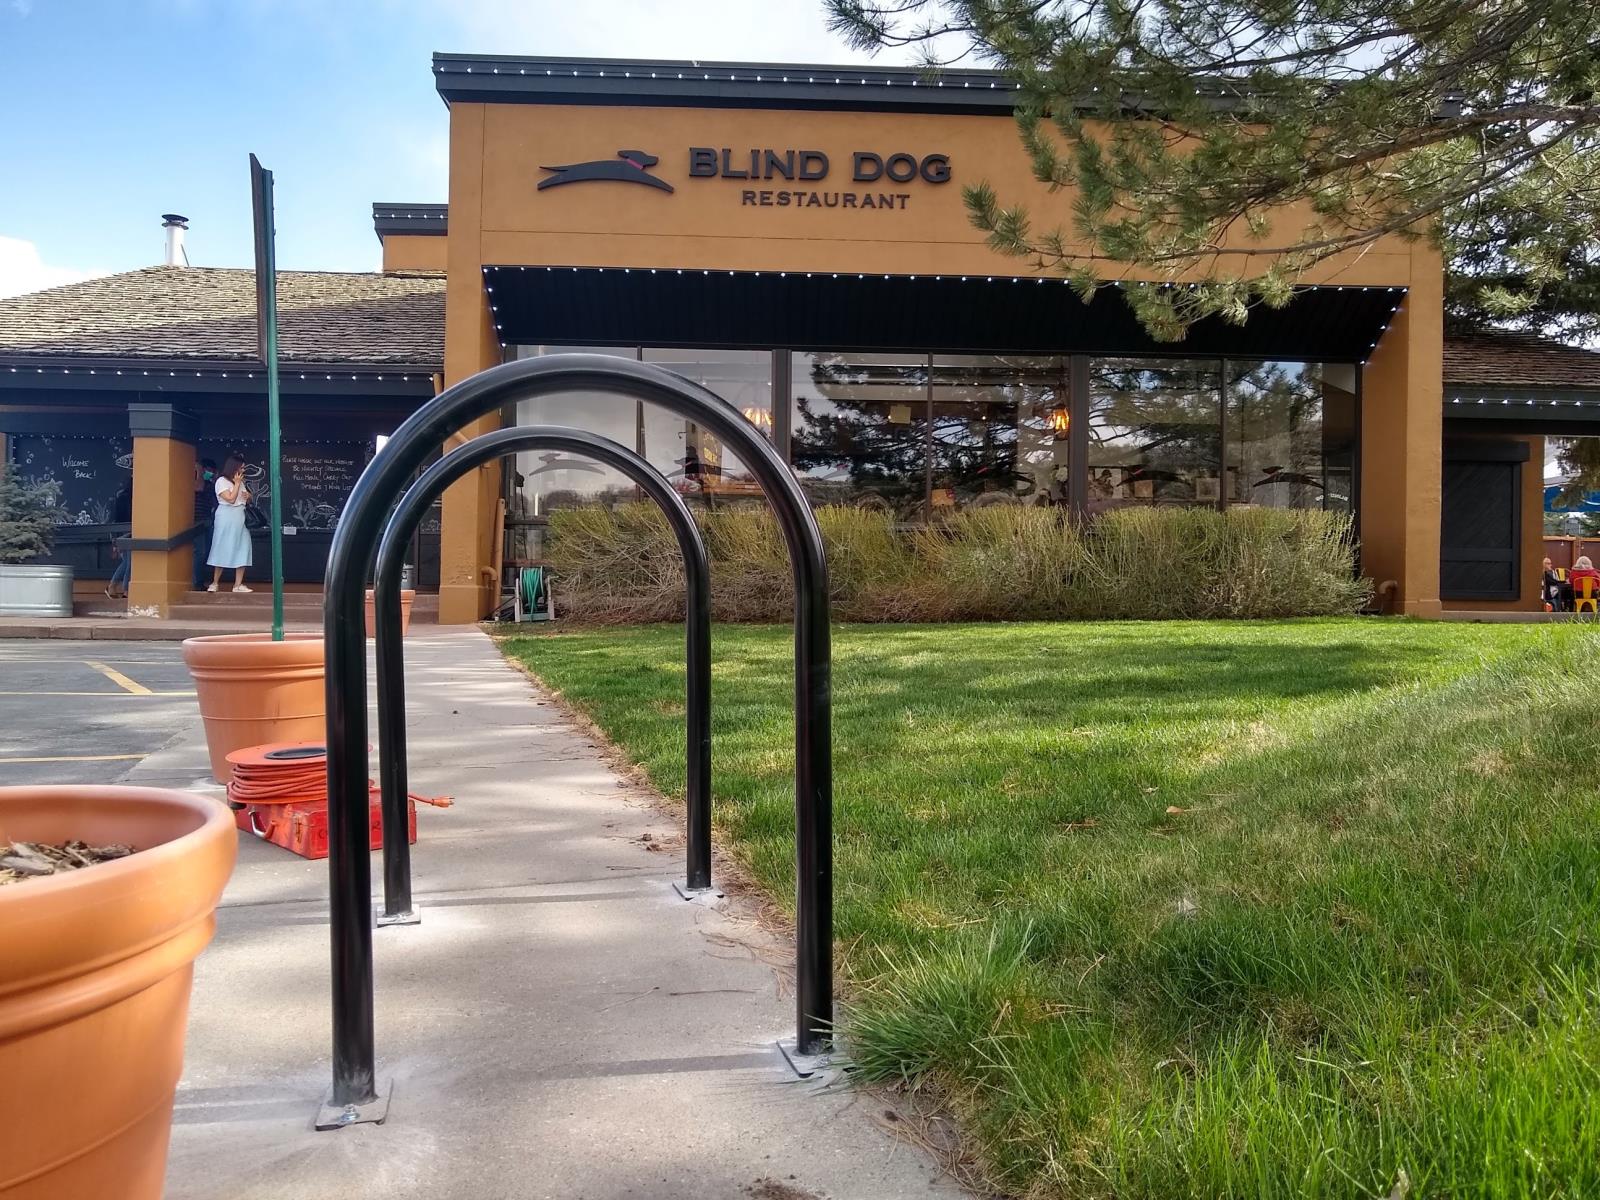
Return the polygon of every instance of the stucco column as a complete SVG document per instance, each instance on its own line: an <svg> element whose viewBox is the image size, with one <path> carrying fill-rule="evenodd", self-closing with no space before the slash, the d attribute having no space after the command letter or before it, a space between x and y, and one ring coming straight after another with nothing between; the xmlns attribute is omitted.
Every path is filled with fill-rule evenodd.
<svg viewBox="0 0 1600 1200"><path fill-rule="evenodd" d="M167 403L138 403L129 405L130 430L133 440L133 485L132 560L128 591L130 608L155 608L162 616L191 589L193 544L186 535L193 525L197 426L194 416Z"/></svg>
<svg viewBox="0 0 1600 1200"><path fill-rule="evenodd" d="M1521 594L1515 607L1529 611L1542 611L1542 596L1544 544L1544 486L1545 438L1540 435L1529 435L1523 439L1529 447L1529 459L1522 467L1522 556L1520 579Z"/></svg>
<svg viewBox="0 0 1600 1200"><path fill-rule="evenodd" d="M1441 459L1443 446L1442 362L1443 344L1443 271L1438 252L1424 242L1414 249L1410 288L1363 370L1361 402L1361 454L1360 523L1363 573L1380 585L1392 580L1396 587L1392 611L1417 616L1440 616Z"/></svg>
<svg viewBox="0 0 1600 1200"><path fill-rule="evenodd" d="M484 122L484 105L460 104L451 107L448 260L446 303L445 382L449 386L501 361L501 352L483 282L481 243ZM495 517L501 492L501 473L498 463L477 469L446 490L442 498L439 621L444 624L473 623L487 615L498 596L499 582L491 573ZM461 436L468 437L499 427L499 417L492 415L473 423Z"/></svg>

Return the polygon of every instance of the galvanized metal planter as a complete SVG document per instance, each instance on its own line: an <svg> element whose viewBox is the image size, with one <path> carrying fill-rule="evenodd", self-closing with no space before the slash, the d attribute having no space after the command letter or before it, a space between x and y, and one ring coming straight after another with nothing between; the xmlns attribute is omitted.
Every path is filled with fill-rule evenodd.
<svg viewBox="0 0 1600 1200"><path fill-rule="evenodd" d="M73 569L69 566L22 564L0 564L0 615L15 616L70 617L73 613Z"/></svg>

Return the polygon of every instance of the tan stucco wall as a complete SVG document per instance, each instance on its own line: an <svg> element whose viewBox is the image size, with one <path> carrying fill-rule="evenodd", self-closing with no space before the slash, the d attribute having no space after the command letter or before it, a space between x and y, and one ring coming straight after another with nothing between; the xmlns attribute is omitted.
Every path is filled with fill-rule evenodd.
<svg viewBox="0 0 1600 1200"><path fill-rule="evenodd" d="M1439 587L1442 421L1443 273L1438 253L1420 243L1415 249L1419 259L1410 289L1364 370L1362 384L1361 534L1363 571L1379 584L1392 580L1400 586L1392 610L1410 615L1435 616L1440 612Z"/></svg>
<svg viewBox="0 0 1600 1200"><path fill-rule="evenodd" d="M193 525L195 446L182 441L163 438L137 437L133 441L133 474L134 484L132 537L136 539L166 539ZM186 544L167 551L134 551L129 584L129 607L154 607L165 615L170 605L181 600L192 586L192 545Z"/></svg>
<svg viewBox="0 0 1600 1200"><path fill-rule="evenodd" d="M445 272L447 264L447 238L439 235L413 235L387 234L382 236L382 268L384 272L411 271Z"/></svg>
<svg viewBox="0 0 1600 1200"><path fill-rule="evenodd" d="M705 109L456 104L451 121L476 128L482 157L480 213L483 263L789 270L1029 274L1028 261L996 255L969 222L961 197L961 185L987 179L1005 204L1027 203L1039 228L1070 212L1071 193L1052 193L1036 181L1009 117L906 113L888 114ZM829 155L830 175L817 183L690 177L688 151L695 146L733 149L815 149ZM626 184L592 183L537 191L542 166L604 158L631 147L643 147L661 158L649 173L674 185L674 193ZM1396 238L1317 270L1312 281L1364 285L1407 285L1412 271L1412 246ZM948 183L861 184L850 182L851 154L859 152L949 155L952 176ZM905 194L905 208L892 211L744 206L744 190L846 190ZM454 137L449 227L458 229ZM1260 269L1263 260L1240 258L1240 270ZM1286 234L1300 225L1291 213L1280 224Z"/></svg>
<svg viewBox="0 0 1600 1200"><path fill-rule="evenodd" d="M1028 204L1037 230L1068 219L1071 195L1050 192L1035 180L1009 117L711 109L457 104L451 110L446 376L450 384L501 360L483 291L481 269L484 264L653 267L738 270L1027 275L1032 264L992 252L967 217L961 185L987 179L1003 204ZM1391 238L1316 268L1306 282L1347 286L1396 286L1412 289L1366 373L1363 420L1362 533L1370 574L1399 582L1402 612L1438 614L1439 466L1441 440L1442 269L1438 253L1425 243ZM497 471L453 487L444 500L441 621L471 620L485 612L494 592L481 575L499 484ZM748 149L820 150L830 158L829 176L817 182L692 177L690 147L731 148L737 163ZM631 184L599 182L537 190L543 166L609 158L622 148L643 148L661 159L649 173L673 185L673 193ZM950 182L856 183L850 176L855 151L949 156ZM742 204L745 191L845 191L895 194L890 210ZM1290 210L1276 222L1276 240L1291 240L1303 220ZM1243 272L1261 270L1266 260L1255 254L1220 258ZM1129 270L1128 278L1160 277Z"/></svg>
<svg viewBox="0 0 1600 1200"><path fill-rule="evenodd" d="M449 232L445 239L448 249L445 369L445 385L450 385L500 361L500 351L482 282L481 213L484 105L455 106L451 120L450 209ZM498 593L498 582L485 571L491 561L494 519L501 483L499 464L482 466L447 489L442 498L439 622L468 624L487 614ZM499 427L498 417L491 415L464 429L456 441Z"/></svg>

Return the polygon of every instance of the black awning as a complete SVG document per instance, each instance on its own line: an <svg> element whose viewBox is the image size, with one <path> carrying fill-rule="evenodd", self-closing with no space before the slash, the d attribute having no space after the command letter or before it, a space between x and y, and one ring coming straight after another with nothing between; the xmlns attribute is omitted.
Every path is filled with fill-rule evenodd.
<svg viewBox="0 0 1600 1200"><path fill-rule="evenodd" d="M500 339L505 344L612 344L666 347L773 348L850 351L1041 354L1082 353L1365 361L1403 297L1404 289L1375 287L1303 288L1283 309L1256 308L1242 327L1211 318L1194 326L1183 343L1157 343L1141 328L1118 289L1104 287L1088 305L1059 278L899 276L650 269L490 266L484 271Z"/></svg>

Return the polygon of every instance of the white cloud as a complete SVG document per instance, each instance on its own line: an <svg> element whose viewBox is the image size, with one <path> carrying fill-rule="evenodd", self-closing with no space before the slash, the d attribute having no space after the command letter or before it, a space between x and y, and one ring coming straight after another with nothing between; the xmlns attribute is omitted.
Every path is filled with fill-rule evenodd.
<svg viewBox="0 0 1600 1200"><path fill-rule="evenodd" d="M36 245L32 241L0 235L0 298L13 296L92 278L109 272L103 270L71 268L51 265L44 262Z"/></svg>

